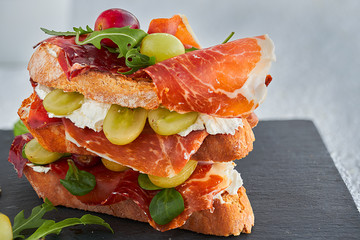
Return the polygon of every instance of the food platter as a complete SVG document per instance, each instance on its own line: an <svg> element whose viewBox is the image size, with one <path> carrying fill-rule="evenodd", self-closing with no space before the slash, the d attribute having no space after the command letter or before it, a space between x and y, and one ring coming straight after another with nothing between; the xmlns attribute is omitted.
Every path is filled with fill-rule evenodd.
<svg viewBox="0 0 360 240"><path fill-rule="evenodd" d="M295 121L262 121L254 130L256 139L254 149L246 158L237 162L237 169L241 174L255 214L255 226L250 235L243 235L229 238L244 239L348 239L360 236L360 216L351 197L314 125L311 121L297 120ZM93 225L67 228L59 236L51 235L45 239L218 239L218 237L202 235L182 230L174 230L162 233L154 230L147 224L100 214L96 214L106 220L114 230L114 235L103 227ZM12 219L20 211L24 209L26 217L32 208L42 203L24 177L19 180L12 166L7 160L8 152L13 136L11 131L0 131L0 150L1 154L0 183L2 191L0 198L0 210ZM86 212L57 206L57 211L50 212L44 217L58 221L70 217L80 217Z"/></svg>

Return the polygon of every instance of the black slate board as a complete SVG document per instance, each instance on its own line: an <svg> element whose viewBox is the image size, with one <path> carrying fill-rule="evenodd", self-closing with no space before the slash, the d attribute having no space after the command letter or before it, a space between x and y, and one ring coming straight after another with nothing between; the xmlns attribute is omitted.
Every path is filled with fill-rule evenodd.
<svg viewBox="0 0 360 240"><path fill-rule="evenodd" d="M295 120L297 121L268 121L262 122L254 129L256 138L254 150L245 160L238 161L237 169L241 172L247 192L253 207L255 215L255 225L252 234L227 238L231 239L246 239L250 240L263 239L360 239L360 216L350 195L320 137L315 127L311 121ZM59 236L51 235L45 239L211 239L219 239L219 237L201 235L182 230L174 230L162 233L155 231L146 224L105 215L97 214L105 219L113 228L116 234L113 235L101 227L94 226L76 227L65 229ZM2 191L0 198L0 211L6 214L12 219L20 210L24 209L29 212L33 207L42 203L38 198L25 178L19 180L10 163L7 162L8 151L13 137L11 131L0 131L0 184ZM57 206L58 211L49 213L46 217L51 218L57 221L69 217L81 217L85 212Z"/></svg>

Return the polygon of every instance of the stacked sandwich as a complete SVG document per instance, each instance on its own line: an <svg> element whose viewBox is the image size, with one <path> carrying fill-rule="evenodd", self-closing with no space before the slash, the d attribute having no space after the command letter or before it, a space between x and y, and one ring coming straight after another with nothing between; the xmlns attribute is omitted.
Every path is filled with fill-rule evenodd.
<svg viewBox="0 0 360 240"><path fill-rule="evenodd" d="M145 222L160 231L181 228L201 233L225 236L251 232L254 221L253 212L239 173L235 169L234 160L244 158L253 148L254 137L252 129L257 123L257 118L253 111L264 100L271 77L267 74L274 57L273 43L267 35L231 41L208 48L200 49L184 16L177 15L168 19L153 19L147 33L139 29L126 27L91 29L74 28L74 32L63 32L45 31L56 36L45 40L39 44L30 60L28 68L34 92L30 97L24 100L18 114L30 133L16 137L11 148L9 158L20 176L24 173L39 196L50 200L53 204L104 213ZM168 50L176 46L174 51Z"/></svg>

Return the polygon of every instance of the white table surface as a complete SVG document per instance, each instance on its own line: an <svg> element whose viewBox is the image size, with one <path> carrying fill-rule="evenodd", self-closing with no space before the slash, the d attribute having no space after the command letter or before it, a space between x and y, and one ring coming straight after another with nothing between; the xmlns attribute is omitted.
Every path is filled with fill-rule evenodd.
<svg viewBox="0 0 360 240"><path fill-rule="evenodd" d="M174 14L181 13L186 15L202 46L205 47L221 43L232 30L236 32L234 39L268 33L275 43L277 59L270 72L273 77L266 101L256 112L261 119L310 119L316 124L339 171L360 210L360 133L360 106L360 1L331 1L325 0L303 1L245 1L229 0L219 1L193 0L171 1L162 0L144 1L137 0L127 1L92 1L79 0L53 1L41 0L31 1L5 1L0 2L0 22L9 24L2 24L2 37L0 41L0 103L0 129L11 129L17 118L16 112L23 98L27 97L31 92L26 65L33 51L31 47L46 36L39 31L40 26L60 30L70 30L72 26L92 26L98 14L103 10L114 7L124 8L132 12L139 18L142 28L146 30L151 18L170 17Z"/></svg>

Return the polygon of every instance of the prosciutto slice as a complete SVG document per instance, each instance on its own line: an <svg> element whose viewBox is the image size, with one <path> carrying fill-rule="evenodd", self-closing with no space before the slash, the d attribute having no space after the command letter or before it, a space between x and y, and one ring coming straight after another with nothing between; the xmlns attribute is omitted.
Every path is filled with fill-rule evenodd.
<svg viewBox="0 0 360 240"><path fill-rule="evenodd" d="M193 154L197 151L205 138L209 134L204 130L198 131L194 131L185 137L182 137L178 135L164 136L157 135L147 123L142 133L132 142L126 145L116 145L111 143L106 137L103 132L96 132L88 128L82 129L77 127L69 120L63 118L67 139L77 145L83 147L97 155L130 167L144 173L166 177L171 177L179 173L189 160Z"/></svg>
<svg viewBox="0 0 360 240"><path fill-rule="evenodd" d="M43 41L42 43L50 43L55 45L61 48L61 49L58 55L58 61L64 72L69 80L75 77L80 73L88 69L95 69L99 71L108 72L115 74L120 74L117 72L124 72L130 70L126 65L124 58L118 58L118 54L112 53L105 48L98 49L93 45L89 44L83 45L77 45L75 42L75 37L63 37L53 37Z"/></svg>
<svg viewBox="0 0 360 240"><path fill-rule="evenodd" d="M256 37L241 39L207 48L190 52L171 58L139 71L139 75L144 72L150 76L156 87L158 96L162 105L171 110L183 113L193 111L204 113L217 117L240 117L251 112L264 100L267 91L266 86L266 76L271 64L275 59L273 41L266 35Z"/></svg>
<svg viewBox="0 0 360 240"><path fill-rule="evenodd" d="M165 225L156 224L150 215L149 206L152 199L160 190L145 190L140 187L138 183L139 172L134 171L130 169L124 172L113 172L105 168L101 163L93 167L85 168L77 166L79 169L87 171L95 176L97 183L96 187L89 193L83 196L76 196L81 202L92 205L110 205L128 199L133 200L142 210L148 218L148 222L155 228L161 231L173 229L182 226L193 212L209 209L213 208L213 199L215 195L227 187L229 183L225 172L218 170L215 164L198 164L194 172L186 182L180 185L175 188L182 196L184 200L184 211L169 223ZM56 175L60 179L64 179L69 166L65 160L61 160L51 164L50 165L52 173Z"/></svg>

